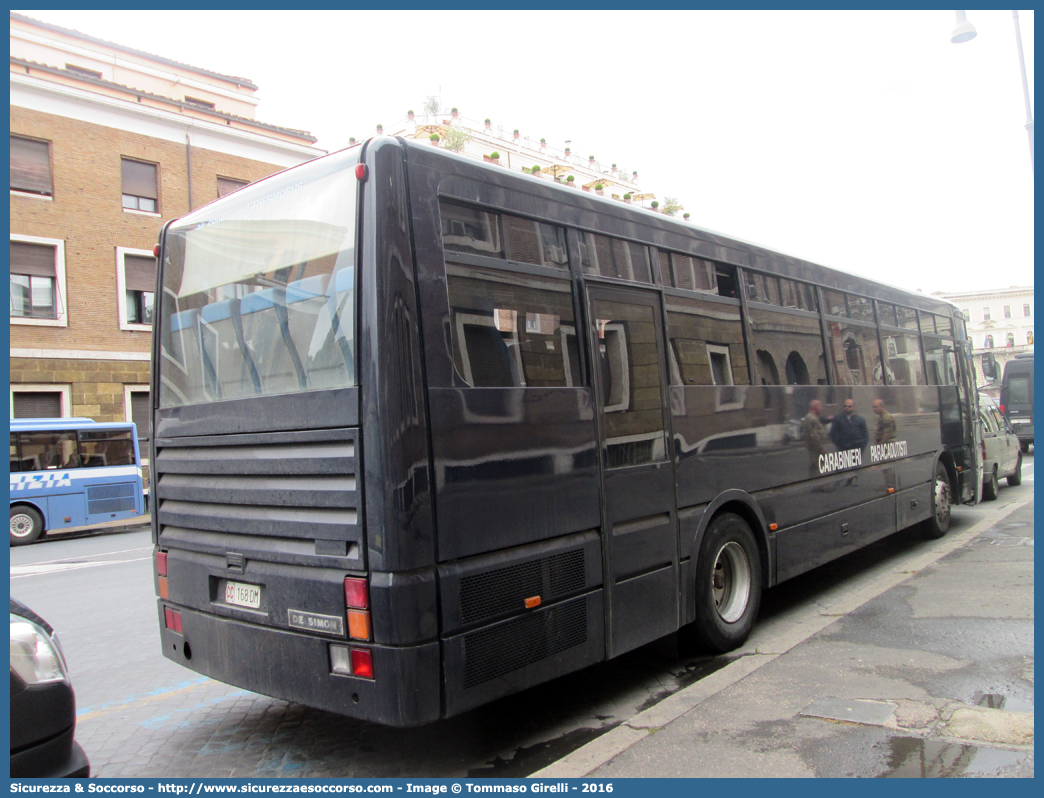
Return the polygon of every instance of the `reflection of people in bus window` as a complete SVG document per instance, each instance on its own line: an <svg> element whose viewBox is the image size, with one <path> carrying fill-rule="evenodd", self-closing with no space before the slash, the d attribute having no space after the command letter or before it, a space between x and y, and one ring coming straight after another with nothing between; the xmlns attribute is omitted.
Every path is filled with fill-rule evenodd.
<svg viewBox="0 0 1044 798"><path fill-rule="evenodd" d="M880 444L888 442L895 438L897 429L895 420L892 414L886 410L884 401L881 399L875 399L872 404L872 410L878 417L875 434L875 443Z"/></svg>
<svg viewBox="0 0 1044 798"><path fill-rule="evenodd" d="M840 451L851 449L862 449L868 442L869 438L867 426L865 420L855 413L855 403L853 399L848 399L844 401L843 414L836 416L833 420L830 431L831 439Z"/></svg>
<svg viewBox="0 0 1044 798"><path fill-rule="evenodd" d="M818 469L818 459L820 455L825 453L827 448L827 431L823 421L820 417L822 408L820 400L812 400L809 405L809 411L802 423L802 430L809 457L810 467L814 470Z"/></svg>

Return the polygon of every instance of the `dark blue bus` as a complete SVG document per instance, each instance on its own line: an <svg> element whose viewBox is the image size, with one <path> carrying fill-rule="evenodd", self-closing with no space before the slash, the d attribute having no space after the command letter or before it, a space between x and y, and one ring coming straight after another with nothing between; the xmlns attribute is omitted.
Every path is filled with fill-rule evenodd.
<svg viewBox="0 0 1044 798"><path fill-rule="evenodd" d="M165 656L203 674L257 692L377 722L404 726L427 723L628 651L679 630L713 652L744 643L756 619L762 590L909 526L933 538L946 533L953 502L976 502L982 479L974 428L977 400L964 321L952 303L851 276L555 182L475 162L407 139L380 138L275 175L167 225L161 237L153 358L154 438L152 452L158 612Z"/></svg>

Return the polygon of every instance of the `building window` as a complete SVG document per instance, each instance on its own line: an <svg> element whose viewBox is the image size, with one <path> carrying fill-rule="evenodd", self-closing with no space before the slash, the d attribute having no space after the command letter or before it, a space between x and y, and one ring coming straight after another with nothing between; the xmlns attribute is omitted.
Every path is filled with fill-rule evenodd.
<svg viewBox="0 0 1044 798"><path fill-rule="evenodd" d="M62 418L71 416L71 385L45 385L23 384L11 386L12 404L12 418Z"/></svg>
<svg viewBox="0 0 1044 798"><path fill-rule="evenodd" d="M125 415L126 419L135 423L143 458L147 458L148 444L151 437L151 409L149 387L145 386L126 385L125 390Z"/></svg>
<svg viewBox="0 0 1044 798"><path fill-rule="evenodd" d="M240 189L248 185L248 181L240 180L218 176L217 179L217 196L220 198Z"/></svg>
<svg viewBox="0 0 1044 798"><path fill-rule="evenodd" d="M157 165L121 158L122 187L122 205L124 209L154 213L158 213L158 194Z"/></svg>
<svg viewBox="0 0 1044 798"><path fill-rule="evenodd" d="M1007 333L1006 340L1006 347L1013 347L1015 344L1015 338L1013 333Z"/></svg>
<svg viewBox="0 0 1044 798"><path fill-rule="evenodd" d="M50 142L41 140L23 138L11 135L10 187L12 191L22 192L48 197L52 196L52 179L50 157Z"/></svg>
<svg viewBox="0 0 1044 798"><path fill-rule="evenodd" d="M208 110L215 110L215 103L189 96L185 96L184 101L186 104Z"/></svg>
<svg viewBox="0 0 1044 798"><path fill-rule="evenodd" d="M79 76L101 80L103 76L101 72L67 63L65 65L66 71L73 73Z"/></svg>
<svg viewBox="0 0 1044 798"><path fill-rule="evenodd" d="M117 280L118 294L121 299L119 313L120 327L125 330L148 329L153 321L156 262L150 251L117 247Z"/></svg>
<svg viewBox="0 0 1044 798"><path fill-rule="evenodd" d="M994 341L993 336L989 334L985 336L984 344L984 348L991 349L994 345Z"/></svg>
<svg viewBox="0 0 1044 798"><path fill-rule="evenodd" d="M987 321L991 320L991 313L990 308L986 307L983 310L983 321Z"/></svg>
<svg viewBox="0 0 1044 798"><path fill-rule="evenodd" d="M12 234L10 238L10 315L12 323L51 326L66 326L67 320L64 301L65 287L64 241Z"/></svg>
<svg viewBox="0 0 1044 798"><path fill-rule="evenodd" d="M962 309L962 312L963 316L966 321L970 321L971 319L970 309Z"/></svg>
<svg viewBox="0 0 1044 798"><path fill-rule="evenodd" d="M1023 311L1024 317L1031 317L1031 306L1028 304L1023 304Z"/></svg>
<svg viewBox="0 0 1044 798"><path fill-rule="evenodd" d="M1011 318L1011 307L1006 305L1003 308L1003 314L1004 318Z"/></svg>

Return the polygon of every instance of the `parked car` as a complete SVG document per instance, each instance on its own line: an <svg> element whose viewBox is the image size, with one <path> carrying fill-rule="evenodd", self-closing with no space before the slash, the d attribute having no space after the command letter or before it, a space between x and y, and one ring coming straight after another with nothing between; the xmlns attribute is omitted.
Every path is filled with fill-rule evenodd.
<svg viewBox="0 0 1044 798"><path fill-rule="evenodd" d="M999 408L992 398L980 393L980 421L982 428L982 444L984 465L983 500L992 500L997 499L1000 479L1006 478L1009 486L1021 485L1022 453L1018 437L1001 413Z"/></svg>
<svg viewBox="0 0 1044 798"><path fill-rule="evenodd" d="M10 598L11 657L10 739L11 747L10 776L19 778L28 777L52 778L61 777L85 778L89 776L89 762L83 750L74 740L75 716L75 700L63 651L53 628L38 615L16 599Z"/></svg>
<svg viewBox="0 0 1044 798"><path fill-rule="evenodd" d="M1001 385L1000 402L1000 411L1015 431L1019 439L1022 452L1027 453L1033 441L1034 357L1032 353L1023 353L1016 356L1005 364Z"/></svg>

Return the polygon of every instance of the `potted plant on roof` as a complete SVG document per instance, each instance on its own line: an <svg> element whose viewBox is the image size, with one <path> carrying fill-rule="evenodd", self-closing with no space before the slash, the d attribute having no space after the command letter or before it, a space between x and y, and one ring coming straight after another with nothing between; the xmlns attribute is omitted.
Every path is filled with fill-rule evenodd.
<svg viewBox="0 0 1044 798"><path fill-rule="evenodd" d="M491 130L491 119L487 118L484 121L484 126L487 131Z"/></svg>
<svg viewBox="0 0 1044 798"><path fill-rule="evenodd" d="M632 204L632 197L633 197L632 193L628 192L623 195L623 199L625 203L630 204Z"/></svg>
<svg viewBox="0 0 1044 798"><path fill-rule="evenodd" d="M377 135L382 135L383 133L383 125L379 123L376 127L376 131Z"/></svg>
<svg viewBox="0 0 1044 798"><path fill-rule="evenodd" d="M440 138L437 133L433 133L428 137L432 145L438 147Z"/></svg>
<svg viewBox="0 0 1044 798"><path fill-rule="evenodd" d="M540 141L540 145L541 149L546 148L546 139L541 137Z"/></svg>
<svg viewBox="0 0 1044 798"><path fill-rule="evenodd" d="M568 175L566 178L566 184L570 187L575 187L574 183L575 179L573 175Z"/></svg>
<svg viewBox="0 0 1044 798"><path fill-rule="evenodd" d="M595 183L595 193L601 197L604 193L604 189L603 184L599 183Z"/></svg>
<svg viewBox="0 0 1044 798"><path fill-rule="evenodd" d="M683 218L685 221L689 221L691 213L686 212L683 214Z"/></svg>
<svg viewBox="0 0 1044 798"><path fill-rule="evenodd" d="M654 212L658 212L659 204L659 202L654 200L651 204L651 207Z"/></svg>
<svg viewBox="0 0 1044 798"><path fill-rule="evenodd" d="M612 172L613 176L617 174L617 164L613 163L611 167Z"/></svg>
<svg viewBox="0 0 1044 798"><path fill-rule="evenodd" d="M494 150L489 156L484 156L485 160L495 165L499 165L500 153Z"/></svg>
<svg viewBox="0 0 1044 798"><path fill-rule="evenodd" d="M451 108L451 115L453 119L457 119L458 117L458 110L456 107L452 107L454 108Z"/></svg>
<svg viewBox="0 0 1044 798"><path fill-rule="evenodd" d="M520 133L518 129L514 129L513 134L513 138L516 142L519 139L520 135Z"/></svg>
<svg viewBox="0 0 1044 798"><path fill-rule="evenodd" d="M593 167L595 162L595 158L593 155L589 155L589 166Z"/></svg>
<svg viewBox="0 0 1044 798"><path fill-rule="evenodd" d="M565 155L568 159L571 155L571 148L566 146L565 151Z"/></svg>
<svg viewBox="0 0 1044 798"><path fill-rule="evenodd" d="M354 137L350 137L349 142L349 146L354 146L356 143L356 138Z"/></svg>
<svg viewBox="0 0 1044 798"><path fill-rule="evenodd" d="M541 172L541 167L538 165L534 165L531 170L532 174L537 177L542 177Z"/></svg>
<svg viewBox="0 0 1044 798"><path fill-rule="evenodd" d="M637 171L633 171L632 174L632 178L633 180L637 180L638 176L638 172Z"/></svg>
<svg viewBox="0 0 1044 798"><path fill-rule="evenodd" d="M412 121L411 122L415 120L415 115L413 110L408 110L407 114L408 118L408 121Z"/></svg>

